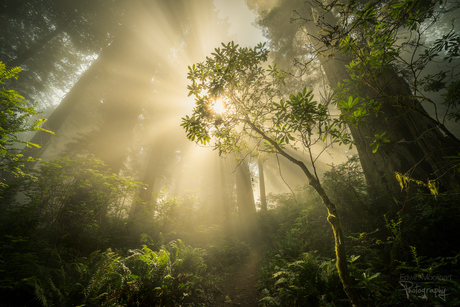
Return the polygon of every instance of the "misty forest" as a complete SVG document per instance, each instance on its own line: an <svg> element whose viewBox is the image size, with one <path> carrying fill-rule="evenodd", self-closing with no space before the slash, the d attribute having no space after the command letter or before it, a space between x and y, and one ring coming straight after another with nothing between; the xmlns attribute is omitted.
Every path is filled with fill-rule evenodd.
<svg viewBox="0 0 460 307"><path fill-rule="evenodd" d="M460 210L460 45L459 0L177 0L1 0L0 13L0 306L460 306L459 234Z"/></svg>

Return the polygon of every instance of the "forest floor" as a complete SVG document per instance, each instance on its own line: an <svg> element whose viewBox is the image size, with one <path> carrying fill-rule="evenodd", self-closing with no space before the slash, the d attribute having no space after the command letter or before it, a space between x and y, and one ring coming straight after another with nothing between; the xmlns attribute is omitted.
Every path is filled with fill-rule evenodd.
<svg viewBox="0 0 460 307"><path fill-rule="evenodd" d="M251 249L251 254L246 261L240 266L237 269L224 284L222 293L216 300L217 302L216 307L244 306L258 306L259 295L255 287L256 287L259 264L262 254L261 248L257 247Z"/></svg>

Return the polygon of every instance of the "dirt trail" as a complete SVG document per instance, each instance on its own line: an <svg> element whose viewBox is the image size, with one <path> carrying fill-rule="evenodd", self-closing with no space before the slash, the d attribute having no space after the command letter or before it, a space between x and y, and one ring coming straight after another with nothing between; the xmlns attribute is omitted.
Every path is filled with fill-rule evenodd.
<svg viewBox="0 0 460 307"><path fill-rule="evenodd" d="M255 287L257 282L258 266L261 256L261 252L260 248L253 248L250 256L245 263L244 262L226 282L223 289L223 292L217 299L216 307L245 306L258 306L258 293Z"/></svg>

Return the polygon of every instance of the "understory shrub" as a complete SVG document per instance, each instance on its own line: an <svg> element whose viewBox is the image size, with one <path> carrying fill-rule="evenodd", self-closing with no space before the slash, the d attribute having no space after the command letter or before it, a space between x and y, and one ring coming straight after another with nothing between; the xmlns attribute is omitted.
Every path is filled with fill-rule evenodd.
<svg viewBox="0 0 460 307"><path fill-rule="evenodd" d="M346 304L346 296L342 289L342 285L339 278L335 264L335 260L317 257L315 252L305 253L297 260L290 262L277 255L266 261L261 268L259 287L262 289L262 297L260 300L261 306L340 306L342 301Z"/></svg>
<svg viewBox="0 0 460 307"><path fill-rule="evenodd" d="M75 159L62 158L48 163L43 163L36 172L36 179L23 182L21 188L24 192L15 200L1 199L0 231L0 306L153 306L202 306L211 301L218 290L220 280L209 273L203 258L205 251L187 246L179 239L165 245L161 232L151 232L161 226L153 217L148 229L154 240L148 235L140 236L139 230L146 228L134 224L129 218L129 208L139 184L128 178L120 177L108 171L103 163L91 157L80 157ZM136 249L141 240L146 244L142 249ZM224 260L236 257L228 254Z"/></svg>
<svg viewBox="0 0 460 307"><path fill-rule="evenodd" d="M206 259L208 264L212 267L218 271L222 271L226 268L229 268L239 264L243 261L249 256L250 252L250 248L248 244L239 240L235 237L229 237L224 239L218 240L214 243L209 245L206 249Z"/></svg>
<svg viewBox="0 0 460 307"><path fill-rule="evenodd" d="M26 279L34 289L37 298L43 306L191 306L205 306L211 302L218 291L214 277L207 273L207 267L202 257L202 250L185 245L180 239L170 243L158 251L154 251L144 245L142 249L129 250L127 254L123 255L110 249L104 252L95 251L87 258L81 258L70 264L62 262L58 268L51 268L39 267L36 275Z"/></svg>
<svg viewBox="0 0 460 307"><path fill-rule="evenodd" d="M435 198L426 191L412 191L408 193L404 204L398 203L401 208L397 215L384 215L388 207L383 206L374 196L381 192L378 188L371 193L365 181L357 159L353 157L345 163L333 167L323 175L324 186L337 206L345 236L350 273L362 306L408 306L459 305L460 291L458 262L459 254L456 231L459 217L458 190L441 193ZM335 268L333 235L326 220L327 213L319 203L319 199L307 185L296 190L295 196L291 194L272 195L269 199L275 208L267 212L263 225L267 235L267 252L260 270L259 284L262 306L351 306L344 293Z"/></svg>
<svg viewBox="0 0 460 307"><path fill-rule="evenodd" d="M87 157L79 157L75 159L61 158L40 165L38 170L34 172L37 179L28 181L24 185L24 197L21 202L34 217L35 221L35 234L39 240L44 240L48 246L65 250L71 255L87 255L96 250L103 250L109 247L117 247L126 242L116 242L117 238L108 235L110 230L117 229L123 229L127 219L129 207L135 193L140 185L129 178L118 176L109 171L101 161L91 156Z"/></svg>

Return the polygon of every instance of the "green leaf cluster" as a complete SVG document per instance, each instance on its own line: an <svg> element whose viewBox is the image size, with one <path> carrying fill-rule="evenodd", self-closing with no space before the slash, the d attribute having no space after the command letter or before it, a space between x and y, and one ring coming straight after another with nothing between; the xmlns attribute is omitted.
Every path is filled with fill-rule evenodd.
<svg viewBox="0 0 460 307"><path fill-rule="evenodd" d="M6 89L2 86L0 93L0 171L9 173L15 176L25 176L24 170L25 166L25 162L30 162L35 161L31 158L27 158L21 153L25 150L21 146L30 147L39 147L38 145L21 139L20 133L32 131L44 131L51 132L40 127L46 121L42 119L36 120L30 124L30 119L38 114L35 110L37 103L32 106L27 106L24 98L15 91ZM0 84L3 85L9 79L17 79L17 74L22 70L18 67L7 69L4 63L0 62ZM5 188L6 185L4 181L0 179L0 188Z"/></svg>
<svg viewBox="0 0 460 307"><path fill-rule="evenodd" d="M24 191L28 208L34 212L37 222L41 225L37 231L37 235L46 239L51 246L61 246L73 250L77 253L86 253L97 249L108 226L119 222L127 216L130 202L134 194L141 185L130 178L121 177L108 171L104 163L92 157L80 157L75 159L63 158L41 164L38 169L32 172L36 179L25 182Z"/></svg>
<svg viewBox="0 0 460 307"><path fill-rule="evenodd" d="M124 254L109 249L104 252L96 251L86 258L79 258L58 269L41 268L43 274L27 278L25 282L35 289L36 296L44 306L52 306L56 304L63 306L175 306L196 306L208 301L207 293L216 291L211 278L205 279L207 268L202 257L202 250L185 245L181 240L171 242L157 251L152 250L145 245L140 249L133 249ZM56 276L56 271L62 271L61 277Z"/></svg>
<svg viewBox="0 0 460 307"><path fill-rule="evenodd" d="M308 148L320 140L326 144L329 135L334 143L351 144L351 136L345 132L345 117L332 119L327 106L314 100L313 90L308 91L306 87L296 94L282 95L284 75L275 65L269 65L267 69L263 68L263 62L267 60L268 52L262 43L254 48L240 48L232 42L215 49L212 57L207 57L206 61L189 67L188 79L193 83L188 87L190 94L196 97L192 116L183 117L181 126L185 129L188 139L204 145L208 144L222 155L232 152L241 152L256 147L261 151L274 153L286 146L294 146L299 142ZM220 114L212 108L217 99L224 100L225 111ZM364 117L360 110L355 111L359 116Z"/></svg>
<svg viewBox="0 0 460 307"><path fill-rule="evenodd" d="M235 150L241 150L246 147L247 138L250 134L247 130L248 123L263 122L267 114L266 103L281 95L277 89L283 82L283 73L277 70L276 65L267 69L260 65L268 59L268 51L262 43L253 48L242 48L232 42L226 44L222 44L222 48L216 48L211 57L207 57L205 62L200 63L189 66L188 78L193 84L186 86L189 90L189 96L195 96L195 105L192 116L187 116L182 119L182 126L186 131L188 140L195 141L204 145L209 144L213 137L216 142L211 145L221 153L228 153ZM216 112L213 107L218 99L224 102L225 110L221 113Z"/></svg>
<svg viewBox="0 0 460 307"><path fill-rule="evenodd" d="M306 86L302 91L295 94L290 94L288 99L279 101L279 103L273 102L273 111L274 115L272 118L273 126L277 128L275 132L275 138L282 143L289 144L289 141L295 141L296 133L307 147L313 134L317 132L320 138L326 135L327 123L329 116L328 107L313 100L314 96L311 91L307 91Z"/></svg>
<svg viewBox="0 0 460 307"><path fill-rule="evenodd" d="M273 260L268 263L264 270L271 274L270 280L265 280L262 291L262 297L259 301L265 306L303 306L307 305L314 306L326 305L333 301L341 298L343 294L334 289L340 289L340 282L334 260L326 259L318 257L315 252L303 253L298 260L292 261L288 261L279 255L275 255Z"/></svg>

